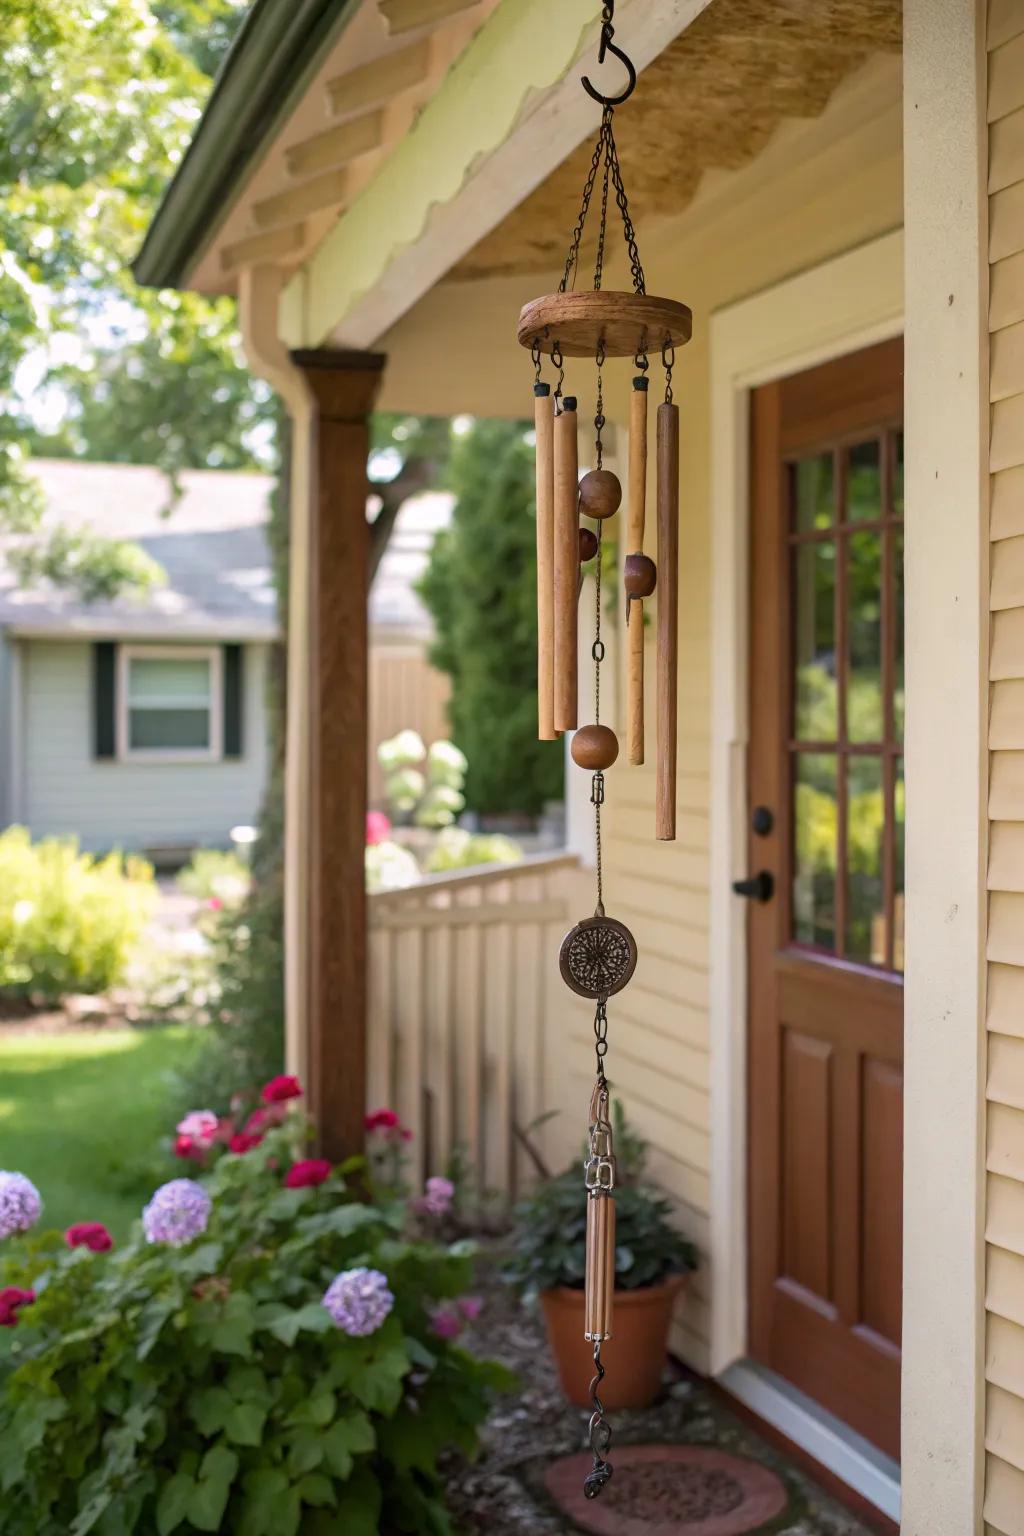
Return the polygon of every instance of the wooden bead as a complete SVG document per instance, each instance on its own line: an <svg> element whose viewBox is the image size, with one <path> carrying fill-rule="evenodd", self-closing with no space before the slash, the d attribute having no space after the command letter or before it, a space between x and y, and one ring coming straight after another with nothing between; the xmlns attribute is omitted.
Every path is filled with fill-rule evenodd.
<svg viewBox="0 0 1024 1536"><path fill-rule="evenodd" d="M594 519L603 519L611 516L617 511L622 499L621 485L616 475L606 470L592 470L587 473L580 482L579 488L581 513Z"/></svg>
<svg viewBox="0 0 1024 1536"><path fill-rule="evenodd" d="M618 754L618 743L615 733L609 727L595 724L582 727L572 736L571 751L574 762L580 767L589 771L602 771L610 767L616 761Z"/></svg>
<svg viewBox="0 0 1024 1536"><path fill-rule="evenodd" d="M598 548L598 541L597 536L590 528L579 528L579 558L581 562L589 561L596 555Z"/></svg>
<svg viewBox="0 0 1024 1536"><path fill-rule="evenodd" d="M656 565L650 557L640 553L627 555L624 565L624 587L628 598L643 598L651 595L655 590L657 575Z"/></svg>

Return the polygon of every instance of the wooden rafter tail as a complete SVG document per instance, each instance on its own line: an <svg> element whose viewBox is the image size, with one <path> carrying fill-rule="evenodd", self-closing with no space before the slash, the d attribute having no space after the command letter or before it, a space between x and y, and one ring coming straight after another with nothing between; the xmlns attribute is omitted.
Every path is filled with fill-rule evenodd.
<svg viewBox="0 0 1024 1536"><path fill-rule="evenodd" d="M577 651L577 615L579 568L577 420L575 398L565 397L561 411L555 416L553 426L554 522L554 727L556 731L575 730L577 726L578 662Z"/></svg>
<svg viewBox="0 0 1024 1536"><path fill-rule="evenodd" d="M676 405L666 402L657 407L657 556L658 578L657 629L657 752L656 775L656 837L660 840L673 840L676 834L677 693L678 679L678 528L679 506L679 413Z"/></svg>
<svg viewBox="0 0 1024 1536"><path fill-rule="evenodd" d="M645 529L647 459L647 377L636 377L631 395L629 433L629 493L627 517L627 554L642 553ZM642 765L644 761L644 612L642 599L629 602L627 595L629 621L628 634L627 699L627 757L630 765Z"/></svg>
<svg viewBox="0 0 1024 1536"><path fill-rule="evenodd" d="M554 637L555 615L554 554L554 466L553 443L554 427L553 404L549 385L537 383L534 392L536 452L537 646L538 737L541 741L557 739L554 720Z"/></svg>

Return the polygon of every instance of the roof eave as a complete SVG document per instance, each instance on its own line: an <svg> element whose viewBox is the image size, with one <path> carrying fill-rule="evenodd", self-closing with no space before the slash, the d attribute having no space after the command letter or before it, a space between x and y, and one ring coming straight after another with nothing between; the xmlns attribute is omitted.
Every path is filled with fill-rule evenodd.
<svg viewBox="0 0 1024 1536"><path fill-rule="evenodd" d="M232 205L247 174L293 110L321 62L356 8L357 0L255 0L224 61L193 139L157 210L132 269L139 283L157 288L182 286Z"/></svg>

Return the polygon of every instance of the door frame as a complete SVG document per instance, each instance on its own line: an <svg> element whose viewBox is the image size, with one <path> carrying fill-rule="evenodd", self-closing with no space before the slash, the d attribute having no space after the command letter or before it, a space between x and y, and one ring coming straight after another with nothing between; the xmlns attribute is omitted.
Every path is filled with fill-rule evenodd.
<svg viewBox="0 0 1024 1536"><path fill-rule="evenodd" d="M710 321L712 702L711 713L710 912L710 1099L712 1132L710 1154L711 1370L716 1376L744 1361L747 1350L748 1282L747 1098L747 905L732 894L731 881L748 873L747 745L748 739L750 568L750 395L755 387L902 334L904 326L903 230L895 230L714 314ZM862 1457L862 1467L854 1465L834 1429L823 1424L817 1436L813 1415L802 1410L789 1417L784 1431L893 1516L899 1487ZM762 1386L758 1412L769 1406Z"/></svg>

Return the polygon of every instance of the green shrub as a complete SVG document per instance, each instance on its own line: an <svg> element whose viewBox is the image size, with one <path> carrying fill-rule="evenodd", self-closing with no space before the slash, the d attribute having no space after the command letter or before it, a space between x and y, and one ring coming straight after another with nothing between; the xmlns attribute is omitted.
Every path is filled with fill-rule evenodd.
<svg viewBox="0 0 1024 1536"><path fill-rule="evenodd" d="M442 1247L408 1230L408 1208L389 1198L374 1204L347 1193L341 1168L316 1187L283 1188L282 1174L299 1150L296 1118L290 1116L251 1151L223 1154L204 1185L212 1202L207 1228L181 1248L136 1237L113 1254L67 1248L57 1234L9 1239L0 1283L34 1290L36 1300L20 1310L0 1372L0 1468L6 1536L232 1533L242 1536L448 1532L437 1458L453 1445L471 1454L493 1390L508 1384L505 1372L458 1349L438 1320L471 1281L471 1252L466 1245ZM321 1304L326 1288L339 1272L366 1266L385 1275L394 1307L372 1332L350 1337Z"/></svg>
<svg viewBox="0 0 1024 1536"><path fill-rule="evenodd" d="M491 863L516 863L523 859L523 849L511 839L499 834L471 834L463 829L448 828L441 833L426 858L424 868L427 873L439 873L455 869Z"/></svg>
<svg viewBox="0 0 1024 1536"><path fill-rule="evenodd" d="M115 854L100 858L79 853L75 840L48 839L33 845L27 829L12 826L0 835L0 993L51 1003L73 992L101 993L122 980L128 958L153 908L155 893L152 870L144 861Z"/></svg>

